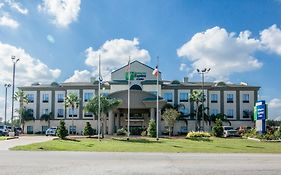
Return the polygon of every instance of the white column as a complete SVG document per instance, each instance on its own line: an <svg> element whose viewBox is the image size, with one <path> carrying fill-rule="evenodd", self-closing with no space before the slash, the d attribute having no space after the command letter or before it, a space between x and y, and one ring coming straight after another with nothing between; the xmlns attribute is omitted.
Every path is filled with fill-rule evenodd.
<svg viewBox="0 0 281 175"><path fill-rule="evenodd" d="M113 111L109 111L108 126L108 134L111 135L113 134L114 124L114 115Z"/></svg>
<svg viewBox="0 0 281 175"><path fill-rule="evenodd" d="M150 121L151 119L155 120L155 108L150 108Z"/></svg>

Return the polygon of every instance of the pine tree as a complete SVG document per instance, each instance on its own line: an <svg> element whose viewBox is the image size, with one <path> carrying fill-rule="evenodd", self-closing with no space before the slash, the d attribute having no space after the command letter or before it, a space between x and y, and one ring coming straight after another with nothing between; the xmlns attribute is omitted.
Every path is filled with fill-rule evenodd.
<svg viewBox="0 0 281 175"><path fill-rule="evenodd" d="M149 125L147 131L147 135L151 137L156 137L156 122L154 120L150 120Z"/></svg>
<svg viewBox="0 0 281 175"><path fill-rule="evenodd" d="M65 124L64 120L60 120L60 124L57 130L57 136L62 139L65 139L68 134L68 132L65 126Z"/></svg>
<svg viewBox="0 0 281 175"><path fill-rule="evenodd" d="M84 133L83 131L84 135L86 135L90 137L93 135L94 135L94 130L89 122L86 122L86 126L84 128Z"/></svg>

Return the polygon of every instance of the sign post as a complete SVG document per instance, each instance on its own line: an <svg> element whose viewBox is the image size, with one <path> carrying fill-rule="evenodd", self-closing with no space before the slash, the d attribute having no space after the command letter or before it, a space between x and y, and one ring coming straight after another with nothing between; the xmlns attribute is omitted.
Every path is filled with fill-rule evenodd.
<svg viewBox="0 0 281 175"><path fill-rule="evenodd" d="M259 100L261 101L257 101L255 106L254 109L254 119L256 123L256 128L257 132L261 133L265 133L266 131L266 127L267 111L267 103L266 105L265 100Z"/></svg>

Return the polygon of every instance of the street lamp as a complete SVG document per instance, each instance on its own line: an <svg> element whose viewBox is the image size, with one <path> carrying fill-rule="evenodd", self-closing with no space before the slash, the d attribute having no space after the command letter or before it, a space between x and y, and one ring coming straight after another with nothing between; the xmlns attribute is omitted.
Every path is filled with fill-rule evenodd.
<svg viewBox="0 0 281 175"><path fill-rule="evenodd" d="M6 84L4 85L5 89L5 114L4 112L5 117L4 124L7 125L7 89L12 85L10 84Z"/></svg>
<svg viewBox="0 0 281 175"><path fill-rule="evenodd" d="M202 102L201 110L202 116L202 128L204 132L204 75L210 71L212 69L210 68L206 68L199 70L198 68L197 71L200 75L201 73L202 81L202 100L201 98Z"/></svg>
<svg viewBox="0 0 281 175"><path fill-rule="evenodd" d="M13 64L13 73L12 88L12 110L11 115L12 129L14 129L13 119L14 115L13 117L14 113L14 98L15 82L15 68L16 64L19 60L19 58L14 57L16 56L11 56L11 57Z"/></svg>

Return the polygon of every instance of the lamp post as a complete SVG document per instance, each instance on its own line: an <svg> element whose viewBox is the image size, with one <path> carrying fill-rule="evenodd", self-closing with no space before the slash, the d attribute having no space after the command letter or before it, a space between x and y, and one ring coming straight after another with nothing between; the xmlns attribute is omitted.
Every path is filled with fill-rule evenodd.
<svg viewBox="0 0 281 175"><path fill-rule="evenodd" d="M201 70L197 69L197 72L201 75L202 79L202 97L201 101L202 99L201 111L202 115L201 113L202 117L202 128L204 132L204 75L210 71L212 69L210 68L205 68Z"/></svg>
<svg viewBox="0 0 281 175"><path fill-rule="evenodd" d="M13 73L12 88L12 108L11 115L12 129L14 129L13 118L14 118L13 114L14 116L14 99L15 83L15 70L16 64L19 60L19 58L14 57L16 56L11 56L11 57L13 64Z"/></svg>
<svg viewBox="0 0 281 175"><path fill-rule="evenodd" d="M5 114L4 118L5 116L4 124L7 125L7 89L12 85L10 84L6 84L4 85L5 89L5 111L4 116Z"/></svg>

